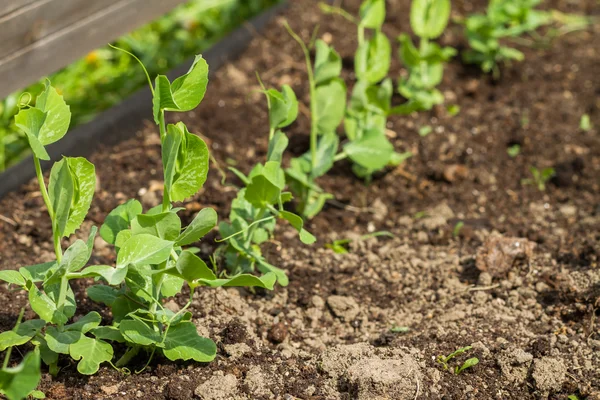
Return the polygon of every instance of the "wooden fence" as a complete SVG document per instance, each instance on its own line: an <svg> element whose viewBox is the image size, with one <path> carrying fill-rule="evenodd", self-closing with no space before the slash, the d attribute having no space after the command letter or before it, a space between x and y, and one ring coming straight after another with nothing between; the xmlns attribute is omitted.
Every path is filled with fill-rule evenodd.
<svg viewBox="0 0 600 400"><path fill-rule="evenodd" d="M88 52L103 45L136 28L164 14L185 0L0 0L0 98L1 98L36 81L42 76L52 73L69 64Z"/></svg>

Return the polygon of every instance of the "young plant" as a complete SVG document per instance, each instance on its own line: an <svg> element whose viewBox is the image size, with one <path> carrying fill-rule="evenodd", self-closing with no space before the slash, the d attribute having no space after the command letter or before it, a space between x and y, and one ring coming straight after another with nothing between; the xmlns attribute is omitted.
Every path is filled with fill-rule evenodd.
<svg viewBox="0 0 600 400"><path fill-rule="evenodd" d="M411 155L396 153L386 134L387 119L392 110L391 102L393 93L393 85L391 79L387 78L391 62L391 44L381 29L385 19L386 12L384 0L366 0L361 5L357 19L342 9L321 3L321 9L327 13L341 15L358 26L358 47L355 54L354 67L357 81L353 89L351 99L345 112L344 125L347 141L343 146L343 151L335 157L336 161L348 157L353 163L353 170L356 175L369 181L373 173L382 169L389 165L396 166ZM364 38L367 29L372 31L369 39Z"/></svg>
<svg viewBox="0 0 600 400"><path fill-rule="evenodd" d="M555 175L555 171L553 168L549 168L539 169L531 165L530 172L533 178L529 178L521 180L521 185L535 185L539 191L545 191L546 187L546 183Z"/></svg>
<svg viewBox="0 0 600 400"><path fill-rule="evenodd" d="M449 362L453 359L472 349L472 346L465 346L467 347L460 348L455 351L447 356L439 355L436 362L441 363L445 371L449 369ZM479 363L479 359L475 357L467 359L461 366L456 365L453 372L457 375L469 368L473 367Z"/></svg>
<svg viewBox="0 0 600 400"><path fill-rule="evenodd" d="M46 397L42 392L35 390L41 378L40 363L40 352L38 346L31 352L27 353L21 363L14 367L8 367L12 349L11 345L6 352L3 364L0 370L0 394L4 395L10 400L20 400L29 397L39 399ZM5 337L10 335L17 336L19 335L24 310L22 308L14 328Z"/></svg>
<svg viewBox="0 0 600 400"><path fill-rule="evenodd" d="M290 189L297 199L297 210L302 217L310 219L319 213L327 200L333 198L332 194L327 193L316 184L316 179L328 172L334 163L339 144L339 140L336 130L344 117L346 102L346 86L343 80L339 77L342 69L342 62L339 54L322 40L317 40L315 44L316 54L313 68L308 47L300 37L286 23L285 27L293 38L299 43L305 55L310 91L310 112L311 116L310 151L300 157L292 159L290 166L285 172Z"/></svg>
<svg viewBox="0 0 600 400"><path fill-rule="evenodd" d="M410 22L412 30L420 39L419 48L415 46L409 35L403 34L399 36L401 60L408 70L408 76L399 78L398 92L409 101L394 108L393 112L403 114L419 111L429 110L435 105L443 103L444 98L441 92L436 88L442 81L445 63L456 55L456 49L449 47L442 47L431 41L442 35L448 23L451 9L450 0L413 0L411 5Z"/></svg>
<svg viewBox="0 0 600 400"><path fill-rule="evenodd" d="M36 265L21 268L17 271L0 271L0 279L27 291L30 307L40 318L19 323L15 330L0 334L0 351L30 342L36 346L41 358L54 375L58 372L58 354L66 354L79 361L77 368L81 374L94 374L98 369L100 364L113 358L113 347L94 332L101 322L101 316L96 312L91 312L72 323L68 323L76 312L76 299L70 284L70 280L95 275L89 271L95 267L84 268L90 258L97 229L92 227L87 242L77 240L63 252L61 239L72 235L81 225L90 206L95 189L96 179L94 166L83 158L64 157L52 166L48 187L44 180L40 160L51 159L44 147L61 139L67 132L71 116L69 107L48 81L44 91L37 99L35 106L24 103L19 104L20 110L15 117L15 123L26 135L33 154L33 159L41 193L52 223L53 243L56 260ZM22 368L29 368L26 362Z"/></svg>
<svg viewBox="0 0 600 400"><path fill-rule="evenodd" d="M274 89L266 90L263 85L263 92L266 96L269 113L269 142L267 158L265 164L257 164L247 176L234 168L230 168L241 180L245 186L239 192L232 204L228 222L219 223L219 231L226 244L219 249L219 253L224 259L228 269L232 273L252 272L257 269L264 273L276 273L278 283L284 286L288 285L288 279L284 271L268 263L262 255L260 245L271 238L278 218L286 220L298 230L301 241L306 244L314 243L315 237L303 228L303 222L301 217L283 209L283 204L291 199L291 193L283 191L285 187L285 173L281 166L283 155L289 141L281 130L294 122L298 113L298 103L295 93L288 85L283 85L281 92Z"/></svg>
<svg viewBox="0 0 600 400"><path fill-rule="evenodd" d="M201 362L211 361L216 356L216 346L212 340L199 336L188 310L197 287L254 286L272 289L277 276L272 271L261 277L245 274L220 279L193 251L183 248L198 241L217 225L217 213L209 208L201 210L184 230L178 213L182 208L173 207L172 202L185 200L199 191L206 180L209 166L209 155L207 146L201 138L191 133L182 122L165 125L165 111L184 112L196 108L205 96L208 80L208 64L198 55L187 73L171 82L165 75L158 75L153 86L144 65L140 62L147 76L153 96L153 114L160 133L164 179L163 204L143 212L141 204L136 200L130 200L114 209L107 217L99 233L105 241L115 246L117 257L116 268L105 266L90 267L111 286L97 285L87 289L90 297L111 307L113 315L113 326L104 328L99 334L103 337L126 343L128 350L115 365L123 366L142 349L150 353L149 362L157 351L170 360L193 360ZM189 287L189 300L177 313L163 307L164 299L179 294L185 282Z"/></svg>
<svg viewBox="0 0 600 400"><path fill-rule="evenodd" d="M465 62L479 65L485 73L492 73L496 80L500 75L499 65L513 61L522 61L525 57L521 51L501 43L507 39L516 38L526 33L533 33L538 28L553 22L551 13L534 9L542 0L490 0L486 14L475 14L468 17L465 23L466 35L469 43L470 49L463 53L463 58Z"/></svg>

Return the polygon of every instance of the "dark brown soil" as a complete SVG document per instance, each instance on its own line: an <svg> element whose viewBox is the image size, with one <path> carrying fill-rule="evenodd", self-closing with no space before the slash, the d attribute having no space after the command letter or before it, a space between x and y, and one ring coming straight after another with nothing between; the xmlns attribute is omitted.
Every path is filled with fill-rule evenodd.
<svg viewBox="0 0 600 400"><path fill-rule="evenodd" d="M397 169L386 171L367 186L352 176L349 165L341 164L319 183L337 197L309 226L320 238L313 247L302 246L288 228L281 228L267 250L271 262L288 270L291 285L266 293L233 289L205 290L198 294L192 306L199 331L219 343L219 357L208 365L168 363L158 359L142 374L125 376L105 366L96 377L81 377L68 362L57 378L45 376L41 388L51 399L443 399L564 399L575 393L579 398L600 399L600 145L599 128L584 132L578 129L581 115L587 113L600 126L600 26L558 38L548 49L522 48L527 60L503 69L502 77L497 83L456 59L448 66L442 87L448 104L458 104L462 111L452 118L442 106L429 113L392 118L388 130L399 151L411 150L415 156ZM201 132L209 143L222 171L232 161L244 172L266 152L266 109L253 74L257 70L269 85L291 84L305 102L308 94L300 49L284 32L279 20L273 22L264 36L257 37L243 57L218 72L200 109L181 116L192 131ZM97 195L83 231L100 224L107 212L127 198L136 197L149 207L159 203L161 186L160 147L155 127L150 123L133 138L111 148L101 148L92 157L100 180ZM52 259L50 225L34 181L0 201L0 268L11 269ZM333 43L347 62L346 77L351 78L354 28L342 19L321 15L313 0L295 0L283 17L306 39L318 23L321 37ZM184 205L189 219L202 207L213 206L224 219L236 189L223 184L216 164L202 192ZM408 30L409 0L390 0L386 32L392 37ZM4 309L0 314L0 329L10 329L27 296L1 289L0 296ZM474 349L450 362L451 368L470 357L479 357L480 364L458 375L442 368L435 358L470 344ZM323 247L333 239L352 238L378 230L390 230L396 237L352 242L349 254L339 255ZM600 16L600 4L595 0L552 0L547 5L562 11ZM304 107L298 122L289 130L292 155L301 154L308 146L308 113ZM521 184L531 167L555 167L557 174L544 192ZM452 25L440 41L462 49L466 45L460 26ZM453 1L453 14L458 17L483 8L484 1ZM115 261L111 250L98 239L94 264ZM416 133L421 126L432 125L434 133L422 138ZM520 155L511 159L506 149L513 144L521 145ZM206 255L214 248L213 235L200 246ZM343 5L354 12L360 2L347 0ZM399 76L402 67L395 62L392 76ZM452 234L458 221L465 222L457 235ZM81 309L103 309L88 302ZM516 247L514 238L526 238Z"/></svg>

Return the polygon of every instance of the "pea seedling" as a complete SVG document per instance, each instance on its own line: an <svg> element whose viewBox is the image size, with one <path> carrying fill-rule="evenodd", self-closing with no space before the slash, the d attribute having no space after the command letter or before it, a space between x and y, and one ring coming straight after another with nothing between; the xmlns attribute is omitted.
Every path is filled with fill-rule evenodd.
<svg viewBox="0 0 600 400"><path fill-rule="evenodd" d="M147 76L153 96L153 115L160 132L164 178L163 203L143 213L142 206L136 199L120 205L110 213L100 231L102 238L114 246L117 253L116 268L97 266L95 270L110 286L98 285L88 288L89 297L112 307L113 325L98 332L103 337L126 343L128 350L115 364L120 368L143 349L150 352L148 364L157 350L170 360L193 360L201 362L211 361L216 356L216 346L212 340L199 336L188 310L196 288L203 286L213 287L228 286L254 286L272 289L276 279L274 272L260 277L242 274L220 279L194 252L182 248L198 241L217 225L217 213L209 208L201 210L186 229L181 229L181 221L177 213L183 209L173 207L172 202L185 200L201 189L207 177L209 162L208 147L201 138L189 132L184 123L165 125L165 111L184 112L196 108L205 96L208 80L208 64L198 55L187 73L171 82L165 75L158 75L153 86L145 68L140 62ZM164 299L179 294L185 281L190 289L189 300L177 313L162 306Z"/></svg>
<svg viewBox="0 0 600 400"><path fill-rule="evenodd" d="M266 90L261 82L269 110L269 149L265 165L257 164L247 176L234 168L230 168L242 181L246 187L241 189L233 202L229 218L231 222L220 222L219 231L226 244L219 249L218 253L224 257L229 271L235 274L254 271L255 267L264 273L276 273L278 283L284 286L288 284L288 279L284 271L268 263L262 255L260 245L272 237L277 218L285 219L298 230L301 241L307 244L314 243L315 237L303 228L303 222L301 217L283 209L283 204L291 199L291 193L283 192L285 185L285 173L281 166L283 155L289 141L281 130L294 122L298 113L298 104L295 92L287 85L283 85L281 92L274 89Z"/></svg>
<svg viewBox="0 0 600 400"><path fill-rule="evenodd" d="M85 159L66 157L54 164L50 172L49 186L45 184L40 161L51 159L44 147L61 139L67 133L71 115L69 107L48 81L43 93L37 98L35 107L22 100L31 96L22 97L19 103L20 111L15 117L15 123L26 135L33 154L33 159L40 190L52 223L53 243L56 261L21 268L17 271L0 271L0 279L27 291L31 308L41 318L26 321L19 324L16 330L0 334L0 350L24 344L31 341L38 348L41 359L55 375L58 371L58 354L66 354L79 361L77 371L87 375L95 373L102 362L110 362L113 356L113 348L98 331L102 316L96 312L91 312L72 323L67 323L75 315L76 305L75 295L69 283L72 279L109 275L115 270L109 267L92 266L84 268L91 256L97 229L92 227L87 241L77 240L63 253L60 239L71 236L80 227L91 204L96 184L95 167Z"/></svg>
<svg viewBox="0 0 600 400"><path fill-rule="evenodd" d="M535 185L539 191L545 191L546 187L546 183L555 175L555 171L553 168L549 168L539 169L531 165L530 172L533 178L529 178L521 180L521 185Z"/></svg>
<svg viewBox="0 0 600 400"><path fill-rule="evenodd" d="M534 32L538 28L552 22L552 17L550 13L534 9L542 0L491 0L485 15L481 14L475 14L468 17L465 23L466 33L470 48L462 55L465 62L479 65L485 73L492 73L495 79L499 78L500 73L499 64L514 61L521 61L525 58L522 52L514 48L501 44L501 40L509 38L515 38L526 33Z"/></svg>
<svg viewBox="0 0 600 400"><path fill-rule="evenodd" d="M3 364L0 370L0 394L4 395L10 400L20 400L27 397L36 398L46 398L42 392L35 390L41 378L40 363L40 352L38 346L31 352L27 353L21 363L14 367L8 367L12 349L10 345L6 352ZM22 308L14 328L4 336L18 336L20 332L20 327L24 312Z"/></svg>
<svg viewBox="0 0 600 400"><path fill-rule="evenodd" d="M328 172L334 163L339 144L339 140L336 130L344 117L346 102L346 86L343 80L339 77L342 69L342 62L339 54L322 40L317 40L315 44L316 54L313 68L308 46L290 27L286 22L285 26L290 34L300 45L305 55L310 91L310 110L311 118L310 151L302 156L291 160L290 167L285 171L290 189L298 201L297 210L304 218L312 218L320 212L325 205L325 201L334 197L330 194L325 192L316 184L316 179Z"/></svg>
<svg viewBox="0 0 600 400"><path fill-rule="evenodd" d="M335 157L336 161L348 158L353 162L353 170L356 175L369 181L373 173L390 165L394 166L399 164L411 155L409 153L403 154L396 153L386 134L387 118L392 108L391 103L393 92L393 85L391 79L387 78L391 62L391 46L389 40L381 30L386 16L385 0L366 0L361 5L358 19L341 9L320 3L323 12L339 14L358 26L358 47L356 51L354 65L357 82L354 86L351 98L345 113L344 126L348 142L344 144L343 151ZM370 39L365 39L365 29L373 30Z"/></svg>
<svg viewBox="0 0 600 400"><path fill-rule="evenodd" d="M448 23L451 9L450 0L413 0L411 5L410 22L412 30L420 39L419 48L415 47L411 38L406 34L400 35L398 39L400 43L400 58L408 70L408 78L400 78L398 89L399 93L409 101L393 109L392 113L406 114L416 111L430 110L434 105L443 103L444 98L441 92L436 88L442 81L444 69L444 64L456 55L456 49L449 47L442 47L431 41L442 35Z"/></svg>
<svg viewBox="0 0 600 400"><path fill-rule="evenodd" d="M461 355L466 352L472 349L472 346L465 346L467 347L460 348L455 351L447 356L439 355L436 362L441 363L445 371L449 369L448 363L454 358ZM455 374L458 375L465 370L473 367L479 363L479 359L475 357L466 360L463 364L459 366L455 366L454 371Z"/></svg>

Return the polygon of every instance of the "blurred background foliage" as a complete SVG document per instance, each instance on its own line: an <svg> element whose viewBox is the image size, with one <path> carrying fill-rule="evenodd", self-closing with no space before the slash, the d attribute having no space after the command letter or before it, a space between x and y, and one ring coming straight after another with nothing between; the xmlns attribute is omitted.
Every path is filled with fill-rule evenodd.
<svg viewBox="0 0 600 400"><path fill-rule="evenodd" d="M263 10L279 2L279 0L192 0L176 8L164 16L116 40L114 44L133 53L141 59L148 68L151 76L168 71L192 56L205 50L217 40ZM71 107L72 115L71 127L90 121L99 113L116 104L146 84L146 79L135 60L123 53L106 46L91 52L82 58L61 70L53 74L49 78ZM43 89L44 77L39 82L12 94L0 102L0 171L15 163L27 154L27 145L25 136L14 126L14 116L18 111L18 101L24 92L30 92L35 98Z"/></svg>

